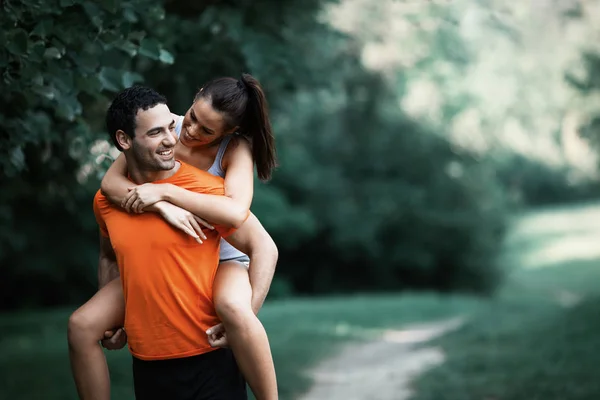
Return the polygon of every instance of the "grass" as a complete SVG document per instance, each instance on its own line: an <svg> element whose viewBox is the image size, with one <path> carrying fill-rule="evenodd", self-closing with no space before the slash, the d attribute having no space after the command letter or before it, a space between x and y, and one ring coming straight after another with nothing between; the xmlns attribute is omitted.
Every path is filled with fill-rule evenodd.
<svg viewBox="0 0 600 400"><path fill-rule="evenodd" d="M488 303L461 329L434 342L445 350L447 358L445 363L422 376L414 385L417 394L413 400L480 400L484 399L493 400L507 399L514 400L587 400L600 398L600 381L596 378L600 359L600 288L597 284L600 280L600 266L597 260L561 265L536 271L519 271L498 297ZM582 300L571 308L559 305L557 290L564 290L578 294Z"/></svg>
<svg viewBox="0 0 600 400"><path fill-rule="evenodd" d="M295 399L311 384L304 372L316 363L334 353L343 345L377 337L382 329L398 327L408 323L440 319L461 315L468 317L466 324L458 330L433 342L443 348L447 356L446 363L427 372L413 384L416 391L414 400L533 400L537 399L554 400L600 399L600 382L595 377L600 358L600 267L597 259L573 261L531 270L511 268L511 277L496 297L484 299L464 296L443 296L431 293L409 293L389 295L359 295L350 297L295 299L267 303L260 315L269 335L276 365L282 399ZM66 342L66 324L70 309L0 315L0 399L77 399L70 374ZM133 399L131 380L131 360L128 351L107 352L113 387L113 399ZM505 259L514 262L521 254L560 237L560 231L546 237L548 232L541 228L539 234L513 240L512 250ZM569 309L559 303L560 291L579 295L583 301ZM530 226L538 227L539 221Z"/></svg>
<svg viewBox="0 0 600 400"><path fill-rule="evenodd" d="M444 297L433 294L405 294L401 295L361 296L335 298L286 300L267 304L261 313L261 318L269 334L277 370L282 399L293 399L311 384L302 372L320 359L332 353L342 344L371 337L384 328L422 320L431 320L475 311L478 305L470 299L458 296ZM71 310L63 309L51 311L7 314L0 317L0 389L0 399L77 399L75 390L70 374L66 341L66 323ZM128 351L106 352L109 361L114 399L133 399L131 379L131 360Z"/></svg>

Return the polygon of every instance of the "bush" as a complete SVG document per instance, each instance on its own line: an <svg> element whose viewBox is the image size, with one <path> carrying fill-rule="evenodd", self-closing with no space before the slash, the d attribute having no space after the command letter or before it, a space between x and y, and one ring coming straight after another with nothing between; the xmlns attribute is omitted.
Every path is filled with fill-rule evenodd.
<svg viewBox="0 0 600 400"><path fill-rule="evenodd" d="M320 292L366 290L393 290L410 287L431 287L443 290L457 289L490 292L502 276L494 261L503 239L506 213L504 196L491 168L468 154L453 151L447 140L405 117L392 107L394 99L381 78L367 73L358 73L348 78L347 92L340 108L329 114L318 112L311 116L296 114L292 126L295 130L282 132L284 143L293 136L294 143L282 147L283 164L272 185L282 192L295 212L308 211L303 238L298 238L292 225L269 225L269 229L283 250L278 273L289 279L300 292ZM309 97L290 104L290 111L305 109L303 103L323 104L321 97ZM267 215L271 209L258 202L253 207L258 216Z"/></svg>

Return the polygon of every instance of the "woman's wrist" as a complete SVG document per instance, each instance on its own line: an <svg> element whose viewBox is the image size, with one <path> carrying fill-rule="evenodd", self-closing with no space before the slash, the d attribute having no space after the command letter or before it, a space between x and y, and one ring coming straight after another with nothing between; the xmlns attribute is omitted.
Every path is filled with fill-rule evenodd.
<svg viewBox="0 0 600 400"><path fill-rule="evenodd" d="M175 185L169 184L170 183L161 184L161 186L163 186L160 197L164 201L170 202L173 203L172 199L174 198L174 191Z"/></svg>

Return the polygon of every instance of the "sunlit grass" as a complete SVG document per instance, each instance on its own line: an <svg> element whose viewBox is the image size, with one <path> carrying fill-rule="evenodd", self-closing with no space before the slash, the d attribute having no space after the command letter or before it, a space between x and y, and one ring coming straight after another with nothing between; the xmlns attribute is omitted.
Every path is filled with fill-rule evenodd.
<svg viewBox="0 0 600 400"><path fill-rule="evenodd" d="M447 359L444 364L425 374L415 385L418 394L414 400L461 400L500 399L523 400L539 399L550 400L587 400L600 398L600 383L597 379L597 369L600 362L600 318L600 288L597 284L600 279L600 261L596 260L589 262L580 262L523 273L508 286L497 299L492 301L460 329L436 341L447 352ZM560 292L573 294L578 301L570 303L561 301Z"/></svg>

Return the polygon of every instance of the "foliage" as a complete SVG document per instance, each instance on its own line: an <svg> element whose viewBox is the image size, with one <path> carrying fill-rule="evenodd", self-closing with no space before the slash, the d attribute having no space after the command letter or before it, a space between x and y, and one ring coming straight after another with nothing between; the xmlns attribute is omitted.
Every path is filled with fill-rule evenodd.
<svg viewBox="0 0 600 400"><path fill-rule="evenodd" d="M4 2L2 20L8 45L0 54L2 73L0 128L9 133L1 146L3 175L1 195L0 262L4 267L2 307L8 308L82 301L94 291L97 250L96 230L90 202L106 163L101 161L108 148L101 135L103 114L111 94L140 80L166 94L173 111L183 114L201 83L215 76L251 72L263 82L272 108L281 165L270 185L257 185L253 209L280 247L280 261L273 295L360 290L394 290L409 287L490 291L500 276L494 262L502 236L505 216L504 197L488 163L452 146L441 128L422 125L398 110L399 91L380 73L366 70L360 58L361 44L335 30L319 16L326 1L239 1L191 3L173 0L160 5L142 0L90 2L85 0L29 1L24 3Z"/></svg>
<svg viewBox="0 0 600 400"><path fill-rule="evenodd" d="M517 154L509 154L496 161L495 173L499 181L506 190L514 206L524 206L528 207L582 201L598 198L598 189L593 181L587 179L577 181L577 170L566 165L560 166L551 166L540 161Z"/></svg>
<svg viewBox="0 0 600 400"><path fill-rule="evenodd" d="M84 179L94 170L81 170L82 166L91 160L88 149L102 129L103 111L109 99L107 95L143 80L132 68L137 60L172 63L172 57L152 35L151 27L159 23L163 16L162 8L147 0L112 1L62 0L29 0L21 2L2 1L0 41L7 44L0 51L0 69L2 77L0 84L0 131L4 132L0 146L0 170L3 176L0 186L0 262L3 266L3 278L0 284L2 307L14 307L18 305L61 303L73 299L73 295L81 291L90 292L97 251L93 218L89 211L97 181Z"/></svg>
<svg viewBox="0 0 600 400"><path fill-rule="evenodd" d="M596 152L600 151L600 103L597 98L600 93L600 51L596 52L586 51L581 55L583 67L583 74L578 76L568 71L565 76L566 80L571 84L574 89L584 96L587 107L583 108L587 118L583 122L580 128L580 134L592 145Z"/></svg>
<svg viewBox="0 0 600 400"><path fill-rule="evenodd" d="M331 114L299 115L291 125L297 127L300 136L294 138L304 144L303 161L294 147L295 158L289 152L290 162L283 165L274 183L285 190L295 203L310 211L315 231L299 246L295 246L284 253L280 274L289 277L298 290L314 292L378 289L391 290L406 287L422 286L449 289L490 290L498 282L499 274L493 261L500 244L504 227L504 198L493 176L485 164L478 162L467 152L455 152L444 138L415 123L389 105L394 103L385 81L376 75L348 68L346 76L341 76L345 84L340 108ZM308 96L290 104L289 115L292 109L306 109L303 104L321 104L324 97ZM284 239L286 232L284 226L281 232L272 231ZM309 263L304 255L308 250L313 253Z"/></svg>

